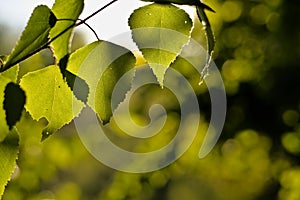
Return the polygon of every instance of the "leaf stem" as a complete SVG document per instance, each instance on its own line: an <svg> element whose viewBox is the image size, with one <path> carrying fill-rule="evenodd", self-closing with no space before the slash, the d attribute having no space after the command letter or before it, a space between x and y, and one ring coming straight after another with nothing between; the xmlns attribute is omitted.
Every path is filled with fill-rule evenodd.
<svg viewBox="0 0 300 200"><path fill-rule="evenodd" d="M97 39L99 42L100 40L100 39L97 33L96 32L88 23L84 22L83 24L87 26L93 33ZM57 21L70 21L74 22L79 21L83 21L83 20L78 18L77 20L68 18L63 18L61 19L57 19Z"/></svg>
<svg viewBox="0 0 300 200"><path fill-rule="evenodd" d="M99 42L100 40L100 39L97 33L96 32L88 23L84 22L82 23L87 26L93 33L97 39ZM77 20L81 21L83 20L79 19Z"/></svg>
<svg viewBox="0 0 300 200"><path fill-rule="evenodd" d="M79 21L77 24L74 20L74 23L73 23L57 35L51 39L43 45L30 53L10 64L1 68L0 67L0 72L2 72L25 60L30 57L39 52L42 50L47 49L51 43L57 39L69 30L76 27L82 25L80 24L84 24L91 28L86 22L88 20L96 15L114 3L118 1L119 0L113 0L111 1L96 11L84 19ZM93 29L91 29L94 33L95 33ZM98 35L97 38L99 41Z"/></svg>

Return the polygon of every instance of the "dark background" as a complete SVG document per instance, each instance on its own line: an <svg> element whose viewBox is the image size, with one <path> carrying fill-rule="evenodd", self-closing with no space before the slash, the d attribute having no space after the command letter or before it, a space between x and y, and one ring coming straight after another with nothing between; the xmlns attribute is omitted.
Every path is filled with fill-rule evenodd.
<svg viewBox="0 0 300 200"><path fill-rule="evenodd" d="M216 36L216 47L214 59L222 74L227 93L228 109L225 127L217 145L211 153L203 159L198 159L197 155L210 114L208 94L204 86L199 86L197 92L205 122L200 126L199 135L189 150L177 162L159 171L143 174L128 174L115 171L99 163L85 150L71 124L44 142L39 141L43 124L33 121L26 112L18 126L22 128L24 133L21 137L21 151L18 162L19 168L6 190L3 199L41 199L45 198L62 199L151 199L174 200L178 199L197 200L248 200L268 199L293 200L300 199L300 120L300 68L299 64L300 54L300 2L296 0L235 0L231 1L211 0L208 3L217 13L208 13ZM165 100L172 96L167 92L161 94L160 87L142 88L134 103L136 106L134 111L138 119L146 120L145 99L147 104L153 103L152 96L163 96L160 100L167 106L174 127L178 123L177 106ZM28 71L45 66L53 62L50 52L44 51L21 63L20 77ZM0 55L8 54L14 43L10 38L14 33L2 24L0 31ZM192 36L204 44L205 40L202 28L197 21ZM75 49L85 44L83 32L76 32L73 42L73 48ZM192 74L187 67L182 69L195 88L199 77Z"/></svg>

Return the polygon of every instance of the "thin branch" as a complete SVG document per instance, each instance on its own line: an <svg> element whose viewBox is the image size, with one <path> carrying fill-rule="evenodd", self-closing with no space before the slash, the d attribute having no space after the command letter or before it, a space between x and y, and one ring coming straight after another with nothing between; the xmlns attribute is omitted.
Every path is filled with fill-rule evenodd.
<svg viewBox="0 0 300 200"><path fill-rule="evenodd" d="M96 32L88 23L84 22L82 23L87 26L93 33L97 39L99 42L100 40L100 39L97 33ZM76 20L68 18L64 18L60 19L57 19L57 21L74 21L72 22L80 21L80 22L84 20L80 19L78 19Z"/></svg>
<svg viewBox="0 0 300 200"><path fill-rule="evenodd" d="M79 21L78 23L75 22L73 23L57 35L51 39L43 45L37 49L33 51L25 56L12 63L11 64L6 66L4 64L4 67L0 69L0 72L2 72L25 60L35 54L41 51L42 50L47 49L51 43L55 41L58 38L69 30L76 27L81 25L82 24L86 24L86 21L93 17L108 7L114 3L118 1L119 0L112 0L112 1L108 3L90 15L84 19ZM88 26L89 28L89 25Z"/></svg>
<svg viewBox="0 0 300 200"><path fill-rule="evenodd" d="M87 26L94 34L98 41L100 41L100 38L98 36L96 32L90 25L85 22L83 24ZM81 21L83 20L78 19Z"/></svg>
<svg viewBox="0 0 300 200"><path fill-rule="evenodd" d="M3 67L0 72L2 72L6 70L23 61L37 53L41 51L42 50L47 49L52 42L72 28L75 27L76 23L73 23L73 24L69 26L64 30L56 36L54 37L46 43L40 47L30 53L19 59L9 65Z"/></svg>
<svg viewBox="0 0 300 200"><path fill-rule="evenodd" d="M118 1L119 0L112 0L112 1L108 3L102 7L98 10L93 13L84 19L75 26L77 26L84 23L88 20L96 15L100 12L102 11L114 3Z"/></svg>

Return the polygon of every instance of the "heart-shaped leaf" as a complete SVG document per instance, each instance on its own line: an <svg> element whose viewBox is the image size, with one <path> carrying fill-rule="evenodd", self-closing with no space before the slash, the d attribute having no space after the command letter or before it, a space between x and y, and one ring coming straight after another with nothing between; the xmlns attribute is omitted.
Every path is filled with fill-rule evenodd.
<svg viewBox="0 0 300 200"><path fill-rule="evenodd" d="M58 66L49 66L49 67L36 71L28 73L22 77L20 84L21 88L25 91L27 99L25 106L26 110L30 113L33 119L38 120L44 117L48 122L47 127L43 131L43 139L47 138L47 137L55 132L63 126L71 122L71 120L79 114L84 105L82 102L76 99L67 84L63 79L62 75Z"/></svg>
<svg viewBox="0 0 300 200"><path fill-rule="evenodd" d="M67 70L86 81L89 87L89 94L87 103L97 114L103 123L108 123L114 110L125 97L126 92L131 88L131 81L134 75L134 70L130 70L135 67L135 57L130 51L125 48L106 41L97 41L86 46L78 50L71 55L68 63ZM118 96L118 98L112 102L112 93L117 82L125 73L129 72L129 76L125 76L122 83L123 88ZM81 86L75 79L73 90Z"/></svg>
<svg viewBox="0 0 300 200"><path fill-rule="evenodd" d="M161 86L163 86L164 75L167 69L180 52L182 48L189 40L192 27L192 21L187 13L183 10L171 4L159 4L155 3L140 8L134 11L129 18L129 24L132 31L132 36L142 53L144 57L152 69L158 80Z"/></svg>

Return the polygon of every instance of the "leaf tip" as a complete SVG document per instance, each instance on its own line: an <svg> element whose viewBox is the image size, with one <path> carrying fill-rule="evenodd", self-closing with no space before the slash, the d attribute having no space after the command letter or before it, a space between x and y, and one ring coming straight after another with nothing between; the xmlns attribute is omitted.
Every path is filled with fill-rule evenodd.
<svg viewBox="0 0 300 200"><path fill-rule="evenodd" d="M49 131L45 130L42 132L42 136L41 141L42 142L45 140L51 135Z"/></svg>
<svg viewBox="0 0 300 200"><path fill-rule="evenodd" d="M102 124L105 125L109 123L110 121L110 119L104 119L103 121L102 119Z"/></svg>

